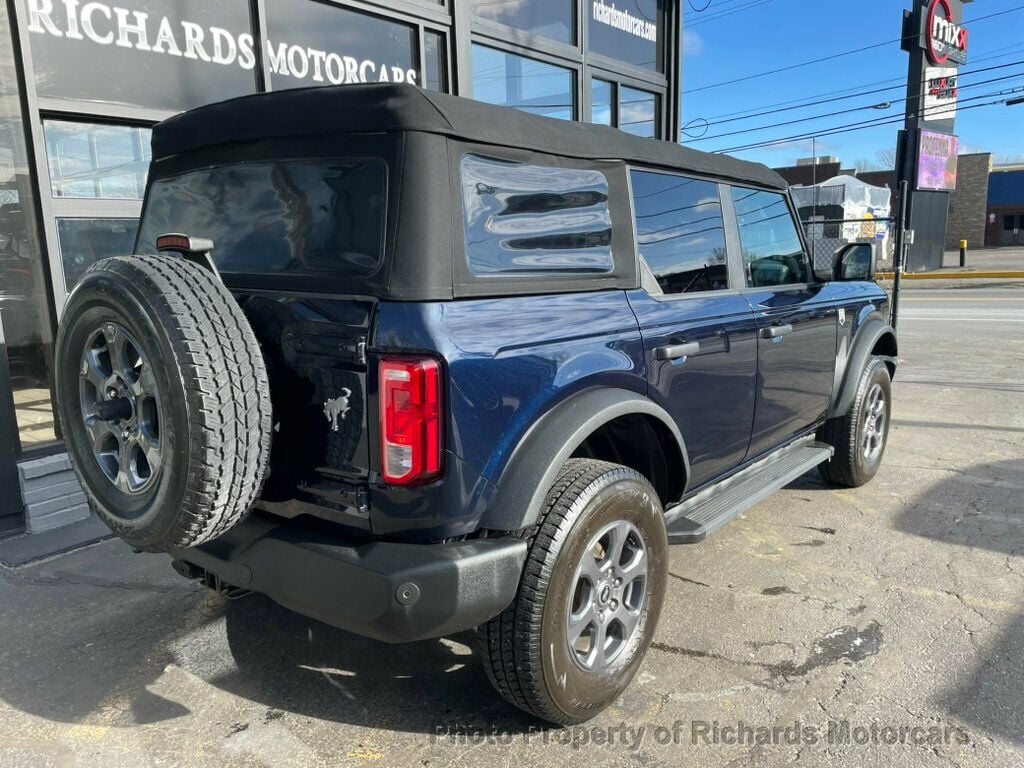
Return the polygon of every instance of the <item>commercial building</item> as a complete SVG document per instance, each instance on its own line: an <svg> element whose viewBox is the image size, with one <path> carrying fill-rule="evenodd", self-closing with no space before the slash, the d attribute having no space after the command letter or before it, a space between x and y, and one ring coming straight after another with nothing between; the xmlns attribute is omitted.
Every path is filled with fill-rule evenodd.
<svg viewBox="0 0 1024 768"><path fill-rule="evenodd" d="M985 241L988 246L1024 246L1024 164L1008 164L994 166L989 179L987 201L988 207L986 220Z"/></svg>
<svg viewBox="0 0 1024 768"><path fill-rule="evenodd" d="M147 174L151 125L180 111L247 93L340 83L400 81L560 118L605 123L653 139L676 137L679 129L682 9L679 0L254 0L5 0L0 6L0 468L0 533L46 530L88 516L85 501L69 466L54 413L52 339L67 295L89 264L104 256L132 251Z"/></svg>

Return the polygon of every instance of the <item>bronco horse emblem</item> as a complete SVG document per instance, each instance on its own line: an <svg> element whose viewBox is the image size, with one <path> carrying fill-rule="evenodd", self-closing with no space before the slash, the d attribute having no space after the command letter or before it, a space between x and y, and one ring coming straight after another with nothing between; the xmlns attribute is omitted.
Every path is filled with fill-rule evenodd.
<svg viewBox="0 0 1024 768"><path fill-rule="evenodd" d="M345 418L345 416L350 409L349 403L349 399L352 393L349 388L342 388L342 396L328 400L324 404L323 409L324 413L330 424L330 430L337 432L339 427L339 421Z"/></svg>

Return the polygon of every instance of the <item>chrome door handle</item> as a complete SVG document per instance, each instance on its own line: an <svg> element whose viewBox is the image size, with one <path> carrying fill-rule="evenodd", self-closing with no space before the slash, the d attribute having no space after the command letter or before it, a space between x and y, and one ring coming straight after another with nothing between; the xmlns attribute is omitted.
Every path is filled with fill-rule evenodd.
<svg viewBox="0 0 1024 768"><path fill-rule="evenodd" d="M696 342L665 346L655 348L655 358L658 360L674 360L689 356L695 355L700 352L700 344Z"/></svg>
<svg viewBox="0 0 1024 768"><path fill-rule="evenodd" d="M762 338L769 339L779 338L791 334L794 330L792 324L781 325L768 327L762 329L761 334Z"/></svg>

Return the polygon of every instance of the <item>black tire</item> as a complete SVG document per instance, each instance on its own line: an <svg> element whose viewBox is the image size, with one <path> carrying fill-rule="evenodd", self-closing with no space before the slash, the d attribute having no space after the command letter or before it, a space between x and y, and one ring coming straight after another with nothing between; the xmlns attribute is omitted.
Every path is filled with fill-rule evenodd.
<svg viewBox="0 0 1024 768"><path fill-rule="evenodd" d="M478 629L478 642L486 674L497 691L512 704L544 720L563 725L581 723L600 713L630 684L646 653L659 618L666 587L668 547L662 504L649 482L635 471L618 465L589 459L571 459L565 464L547 498L542 514L531 534L530 549L516 599L507 610ZM568 623L572 612L576 611L578 584L588 546L608 526L628 525L640 534L647 560L643 595L632 613L639 617L630 635L618 639L613 660L601 670L585 669L576 649L570 647ZM628 601L625 591L618 593L623 605ZM614 625L609 624L606 631L612 638ZM599 605L595 591L592 606ZM592 550L588 560L597 562Z"/></svg>
<svg viewBox="0 0 1024 768"><path fill-rule="evenodd" d="M57 400L59 415L71 461L95 513L123 540L142 551L169 551L200 544L220 536L243 519L258 496L268 467L271 433L271 402L266 368L255 335L236 301L216 276L181 257L137 256L110 258L92 265L69 296L57 338ZM113 404L125 409L115 418L99 410Z"/></svg>
<svg viewBox="0 0 1024 768"><path fill-rule="evenodd" d="M885 363L873 357L862 372L855 398L848 411L843 415L827 421L819 430L818 439L833 446L836 452L831 460L819 465L819 472L826 481L837 486L852 488L861 486L869 482L877 473L885 450L891 418L891 378ZM869 436L865 431L870 427L877 427L880 422L882 426L870 436L873 445L877 440L877 447L868 451L865 442ZM881 394L881 410L878 409L875 393ZM879 412L868 413L874 409Z"/></svg>

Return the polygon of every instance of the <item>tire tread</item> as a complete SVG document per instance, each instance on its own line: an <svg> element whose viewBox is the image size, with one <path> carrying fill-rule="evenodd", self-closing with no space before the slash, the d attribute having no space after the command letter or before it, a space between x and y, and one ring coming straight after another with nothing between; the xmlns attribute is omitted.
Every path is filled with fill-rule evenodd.
<svg viewBox="0 0 1024 768"><path fill-rule="evenodd" d="M237 302L220 280L209 271L181 258L157 256L136 256L107 258L91 266L86 275L106 275L119 282L128 281L137 297L151 310L155 323L167 337L184 386L189 428L187 451L188 479L179 512L173 522L146 540L130 542L139 550L159 552L198 545L218 537L243 520L260 493L268 469L272 428L271 400L267 370L255 334ZM107 518L117 532L129 538L133 532Z"/></svg>

